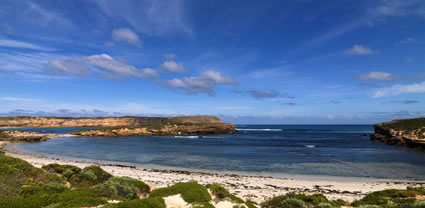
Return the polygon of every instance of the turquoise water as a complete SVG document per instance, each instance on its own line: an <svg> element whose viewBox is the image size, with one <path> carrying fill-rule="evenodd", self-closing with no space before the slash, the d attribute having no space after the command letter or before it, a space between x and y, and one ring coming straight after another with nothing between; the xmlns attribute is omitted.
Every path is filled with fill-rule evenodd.
<svg viewBox="0 0 425 208"><path fill-rule="evenodd" d="M373 130L373 125L236 125L241 133L216 135L168 136L152 137L143 136L137 137L103 138L94 138L84 137L53 139L45 142L37 143L22 143L17 146L26 151L44 154L78 158L112 161L177 168L186 168L225 171L241 171L268 174L293 174L381 178L396 179L425 180L425 153L408 148L388 145L378 142L370 141L369 137ZM52 133L68 133L76 129L61 128L51 129L26 129Z"/></svg>

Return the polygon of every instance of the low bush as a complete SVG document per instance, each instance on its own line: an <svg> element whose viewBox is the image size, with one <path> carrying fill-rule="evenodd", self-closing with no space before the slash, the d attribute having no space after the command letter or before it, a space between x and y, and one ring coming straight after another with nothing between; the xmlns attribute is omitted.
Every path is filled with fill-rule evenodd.
<svg viewBox="0 0 425 208"><path fill-rule="evenodd" d="M104 196L110 198L121 197L125 199L131 200L139 198L138 194L146 194L150 192L150 188L144 183L135 179L134 179L127 177L112 177L102 184L97 186L96 187L95 189L99 191Z"/></svg>
<svg viewBox="0 0 425 208"><path fill-rule="evenodd" d="M206 188L195 181L190 182L182 183L177 183L171 186L166 188L162 188L155 190L151 193L150 197L165 197L178 194L181 194L183 200L189 203L197 203L208 202L212 199Z"/></svg>

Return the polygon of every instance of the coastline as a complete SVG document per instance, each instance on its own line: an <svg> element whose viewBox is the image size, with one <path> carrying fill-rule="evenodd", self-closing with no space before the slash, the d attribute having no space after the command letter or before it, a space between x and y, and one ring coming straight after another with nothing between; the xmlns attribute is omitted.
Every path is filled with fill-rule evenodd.
<svg viewBox="0 0 425 208"><path fill-rule="evenodd" d="M195 180L204 185L212 183L217 183L221 184L233 194L246 200L249 199L259 203L271 197L281 195L290 192L296 192L310 194L317 193L321 193L332 199L342 199L350 202L361 198L365 195L371 192L387 189L404 189L409 186L416 186L425 184L425 181L404 181L367 178L342 177L326 176L288 175L284 177L270 176L266 176L259 174L211 171L203 171L172 168L163 168L149 167L145 165L140 165L103 161L99 161L71 158L64 158L53 156L42 155L25 152L17 148L13 143L9 143L16 148L12 151L4 150L7 155L22 159L37 167L53 163L74 165L83 168L93 164L98 165L103 169L115 176L128 176L145 182L154 188L166 187L179 182L186 182L191 180ZM0 147L5 146L8 142L0 142Z"/></svg>

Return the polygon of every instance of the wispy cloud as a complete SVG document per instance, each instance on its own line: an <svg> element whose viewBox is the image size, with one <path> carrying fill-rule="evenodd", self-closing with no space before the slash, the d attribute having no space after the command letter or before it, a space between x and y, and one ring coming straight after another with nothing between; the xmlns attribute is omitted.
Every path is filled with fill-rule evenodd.
<svg viewBox="0 0 425 208"><path fill-rule="evenodd" d="M106 0L102 1L94 1L104 13L108 16L115 19L122 19L133 27L136 31L150 35L163 35L179 33L188 35L192 35L194 32L187 22L184 13L184 9L185 3L182 1L175 1L167 2L159 0L151 0L143 1L135 0L123 1Z"/></svg>
<svg viewBox="0 0 425 208"><path fill-rule="evenodd" d="M129 44L136 45L134 46L142 47L143 43L139 38L137 34L131 30L127 28L119 28L121 29L116 29L112 31L112 38L116 41L125 42Z"/></svg>
<svg viewBox="0 0 425 208"><path fill-rule="evenodd" d="M413 43L417 42L417 39L410 37L405 39L404 39L400 41L400 44L406 44Z"/></svg>
<svg viewBox="0 0 425 208"><path fill-rule="evenodd" d="M120 78L126 76L142 78L149 77L155 77L159 74L154 70L150 68L138 69L136 67L115 59L110 56L106 54L102 54L98 55L95 55L83 57L79 57L67 59L61 59L53 60L49 61L45 69L47 73L63 75L73 75L85 77L91 73L99 74L103 77L116 78Z"/></svg>
<svg viewBox="0 0 425 208"><path fill-rule="evenodd" d="M170 72L183 73L187 72L186 71L186 70L183 63L181 62L169 61L165 61L159 66L163 69Z"/></svg>
<svg viewBox="0 0 425 208"><path fill-rule="evenodd" d="M179 89L184 91L189 94L193 95L200 94L206 94L210 96L214 96L215 92L214 88L218 85L237 85L237 82L232 79L227 75L223 75L219 72L209 70L200 73L199 77L186 77L182 79L176 79L168 80L161 83L170 88L175 89Z"/></svg>
<svg viewBox="0 0 425 208"><path fill-rule="evenodd" d="M391 96L408 93L425 93L425 82L421 82L423 83L409 84L403 85L399 84L389 87L383 88L376 90L374 94L373 93L373 97L378 98L378 97Z"/></svg>
<svg viewBox="0 0 425 208"><path fill-rule="evenodd" d="M268 91L258 90L251 90L247 92L256 99L262 100L265 99L276 98L281 96L281 94L277 91L272 90Z"/></svg>
<svg viewBox="0 0 425 208"><path fill-rule="evenodd" d="M419 0L381 0L374 6L368 9L368 14L373 17L379 18L380 17L398 17L410 15L416 15L423 16L422 11L425 7L425 3L423 1Z"/></svg>
<svg viewBox="0 0 425 208"><path fill-rule="evenodd" d="M8 39L0 39L0 47L17 48L21 48L34 50L43 51L50 51L54 50L54 49L46 47L40 46L36 44L20 41Z"/></svg>
<svg viewBox="0 0 425 208"><path fill-rule="evenodd" d="M14 102L29 102L38 101L40 100L30 98L16 97L0 97L0 100Z"/></svg>
<svg viewBox="0 0 425 208"><path fill-rule="evenodd" d="M360 45L354 45L354 46L344 51L344 55L348 56L361 55L370 55L377 54L380 52L373 51L370 49L364 46Z"/></svg>
<svg viewBox="0 0 425 208"><path fill-rule="evenodd" d="M409 80L410 78L397 75L395 75L385 72L371 72L367 74L360 74L358 75L358 79L364 81L373 80L388 81L405 80Z"/></svg>
<svg viewBox="0 0 425 208"><path fill-rule="evenodd" d="M172 53L167 53L169 54L164 54L164 58L167 60L172 60L178 58L178 56L177 55Z"/></svg>

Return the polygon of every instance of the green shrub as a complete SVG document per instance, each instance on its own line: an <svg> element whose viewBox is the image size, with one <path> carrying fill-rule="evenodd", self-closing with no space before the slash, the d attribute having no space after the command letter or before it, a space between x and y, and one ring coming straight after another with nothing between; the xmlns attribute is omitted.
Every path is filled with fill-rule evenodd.
<svg viewBox="0 0 425 208"><path fill-rule="evenodd" d="M162 188L155 190L151 193L150 197L165 197L178 194L182 194L181 195L185 202L192 203L198 202L200 203L204 202L208 202L212 199L206 188L195 181L191 181L193 182L179 183L175 184L172 186L166 188Z"/></svg>
<svg viewBox="0 0 425 208"><path fill-rule="evenodd" d="M117 204L109 204L103 207L104 208L164 208L166 207L165 204L164 200L160 197L148 197L150 198L146 198L139 200L134 200L121 202Z"/></svg>
<svg viewBox="0 0 425 208"><path fill-rule="evenodd" d="M106 204L107 202L104 198L100 197L98 193L97 194L94 190L84 189L73 189L75 190L70 190L66 191L61 194L58 195L53 201L55 205L54 207L63 208L80 207L84 207L97 206L102 204Z"/></svg>
<svg viewBox="0 0 425 208"><path fill-rule="evenodd" d="M108 180L108 179L112 177L112 175L102 169L98 166L93 165L85 168L79 173L78 174L74 174L70 177L68 181L70 182L73 187L90 187L96 185L101 184Z"/></svg>
<svg viewBox="0 0 425 208"><path fill-rule="evenodd" d="M323 202L319 204L315 207L318 208L333 208L334 206L332 204L324 202Z"/></svg>
<svg viewBox="0 0 425 208"><path fill-rule="evenodd" d="M63 178L67 180L69 178L73 175L74 175L74 172L70 169L65 169L62 173Z"/></svg>
<svg viewBox="0 0 425 208"><path fill-rule="evenodd" d="M420 201L416 202L414 207L417 208L425 208L425 201Z"/></svg>
<svg viewBox="0 0 425 208"><path fill-rule="evenodd" d="M386 205L391 201L396 203L396 205L398 200L398 203L410 203L409 200L400 200L402 199L406 199L410 197L416 197L417 193L413 190L406 190L390 189L386 189L388 190L379 191L371 193L366 196L360 200L354 201L351 206L355 206L355 207L363 205L377 205L382 206Z"/></svg>
<svg viewBox="0 0 425 208"><path fill-rule="evenodd" d="M298 194L294 196L296 197L294 198L302 200L304 202L315 206L321 203L327 203L328 201L328 199L322 194L316 194L308 195L302 194Z"/></svg>
<svg viewBox="0 0 425 208"><path fill-rule="evenodd" d="M304 208L304 202L302 200L294 198L290 198L283 200L278 207L281 208Z"/></svg>
<svg viewBox="0 0 425 208"><path fill-rule="evenodd" d="M149 193L150 192L150 188L144 183L135 179L134 179L127 177L113 177L104 183L95 187L100 192L105 196L110 198L113 197L122 197L126 199L132 200L133 199L138 199L138 193L143 194Z"/></svg>

